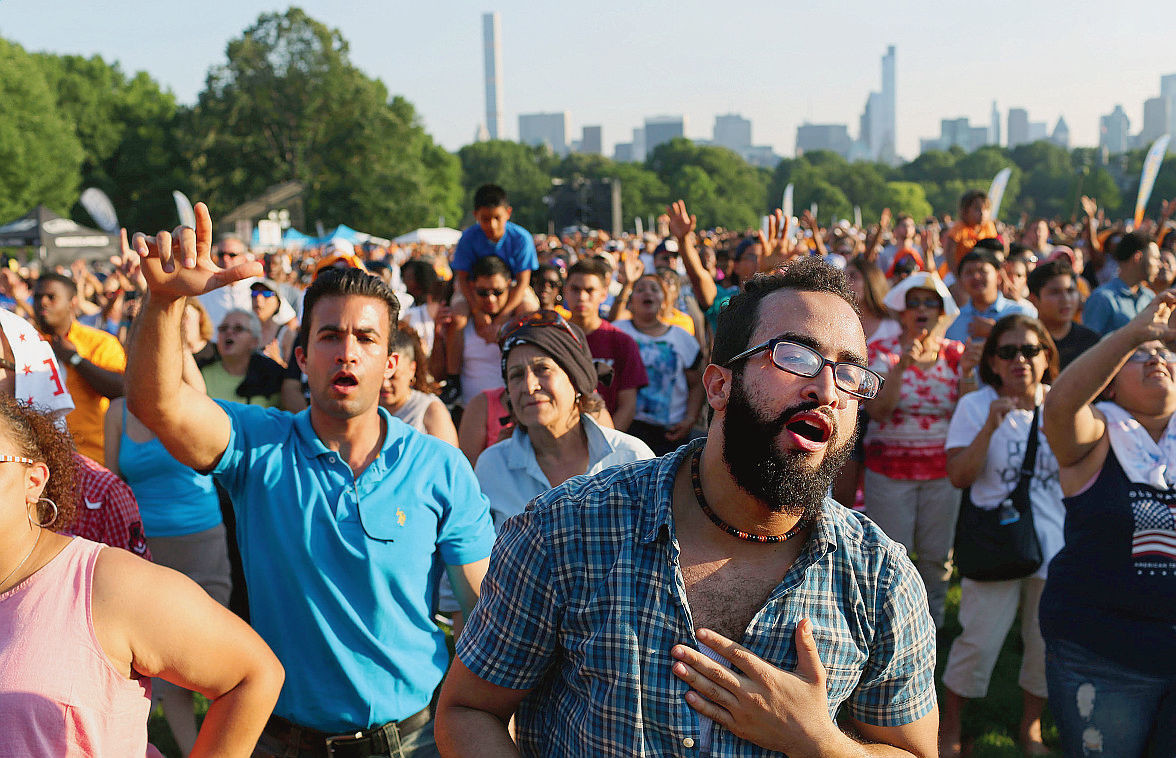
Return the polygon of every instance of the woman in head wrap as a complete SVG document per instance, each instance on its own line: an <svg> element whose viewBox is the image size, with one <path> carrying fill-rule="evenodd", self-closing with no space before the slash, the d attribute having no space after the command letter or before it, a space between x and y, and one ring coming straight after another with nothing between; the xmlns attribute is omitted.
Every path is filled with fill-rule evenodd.
<svg viewBox="0 0 1176 758"><path fill-rule="evenodd" d="M484 450L477 460L475 472L488 499L496 529L510 516L520 513L531 499L575 475L592 474L614 465L654 457L648 446L633 436L600 426L590 414L601 400L593 394L599 379L584 333L553 310L539 310L506 325L500 334L501 366L506 389L505 399L517 422L511 437Z"/></svg>

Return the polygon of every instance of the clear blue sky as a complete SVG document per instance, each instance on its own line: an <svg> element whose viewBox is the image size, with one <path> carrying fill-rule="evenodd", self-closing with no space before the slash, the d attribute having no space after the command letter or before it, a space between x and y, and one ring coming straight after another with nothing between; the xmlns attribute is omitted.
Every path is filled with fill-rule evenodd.
<svg viewBox="0 0 1176 758"><path fill-rule="evenodd" d="M470 142L484 117L481 14L498 10L502 23L505 137L517 137L518 113L567 110L571 140L584 124L602 124L607 154L649 115L684 114L689 137L710 137L715 114L735 112L753 120L753 140L791 156L798 123L847 122L853 135L868 92L880 88L880 59L889 43L897 46L898 151L908 159L917 153L918 138L937 136L939 118L966 116L975 124L988 125L991 104L1027 107L1032 120L1053 123L1064 114L1076 145L1096 144L1098 117L1122 103L1137 132L1142 122L1142 100L1159 94L1159 75L1176 72L1169 12L1156 0L1123 0L1119 2L994 0L968 4L940 2L839 2L636 2L617 0L571 3L442 1L438 3L312 0L301 4L311 16L343 32L356 65L414 103L431 135L450 150ZM210 67L224 60L226 44L264 13L287 7L255 0L213 0L191 5L143 1L0 0L0 35L31 50L104 56L129 72L145 70L186 104L194 102Z"/></svg>

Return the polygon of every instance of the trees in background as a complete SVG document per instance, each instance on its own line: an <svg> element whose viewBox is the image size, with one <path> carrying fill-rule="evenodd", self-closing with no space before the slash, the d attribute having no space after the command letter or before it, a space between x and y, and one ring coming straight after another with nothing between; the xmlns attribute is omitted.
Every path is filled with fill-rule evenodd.
<svg viewBox="0 0 1176 758"><path fill-rule="evenodd" d="M177 189L210 203L214 217L288 179L303 183L306 222L344 223L387 237L421 226L469 224L473 189L489 181L508 189L516 221L535 231L547 230L553 181L620 180L624 227L632 229L634 217L658 216L672 199L684 198L703 227L758 228L760 216L779 206L786 185L793 184L796 214L817 204L820 223L851 217L857 207L868 225L886 208L920 219L931 214L956 214L959 197L969 189L987 189L998 170L1013 169L999 216L1013 223L1022 215L1068 218L1077 214L1080 195L1094 196L1112 219L1131 216L1144 149L1105 159L1091 147L1068 151L1044 140L1009 150L990 145L967 154L959 148L927 152L900 166L848 160L822 150L783 160L771 171L755 167L727 149L678 139L656 146L643 163L620 163L598 155L571 154L560 158L545 148L504 141L473 143L449 154L426 132L412 104L354 66L342 35L296 8L266 14L227 45L225 61L211 69L195 106L185 107L144 72L129 76L103 59L29 52L0 38L0 220L10 219L40 202L85 224L91 221L76 204L81 189L92 185L108 193L126 227L152 232L177 224L170 191ZM1163 163L1148 211L1155 216L1163 199L1176 197L1176 159Z"/></svg>

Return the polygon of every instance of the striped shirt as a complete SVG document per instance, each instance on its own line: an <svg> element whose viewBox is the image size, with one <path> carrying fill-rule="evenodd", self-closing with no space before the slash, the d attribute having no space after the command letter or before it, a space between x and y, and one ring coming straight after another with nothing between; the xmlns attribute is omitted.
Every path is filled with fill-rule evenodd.
<svg viewBox="0 0 1176 758"><path fill-rule="evenodd" d="M699 719L683 698L689 687L672 674L670 648L679 642L698 647L679 563L670 504L676 470L704 440L698 440L663 458L625 464L589 477L576 477L535 499L524 513L507 521L497 541L478 603L457 646L457 656L476 676L502 687L531 690L515 717L523 755L698 755ZM810 618L828 681L828 705L831 718L843 704L850 716L871 725L896 726L916 721L934 708L935 637L922 584L904 550L865 517L827 500L799 556L746 629L742 644L770 663L784 670L796 669L795 630L801 618ZM761 756L768 752L714 724L710 756Z"/></svg>

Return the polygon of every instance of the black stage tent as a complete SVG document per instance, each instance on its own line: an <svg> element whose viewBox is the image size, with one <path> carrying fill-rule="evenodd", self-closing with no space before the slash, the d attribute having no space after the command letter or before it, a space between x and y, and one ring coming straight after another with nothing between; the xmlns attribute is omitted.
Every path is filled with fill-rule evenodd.
<svg viewBox="0 0 1176 758"><path fill-rule="evenodd" d="M107 259L121 253L120 236L82 226L68 219L59 216L42 205L38 205L24 216L0 226L0 248L11 247L33 247L39 260L47 267L69 264L75 260Z"/></svg>

